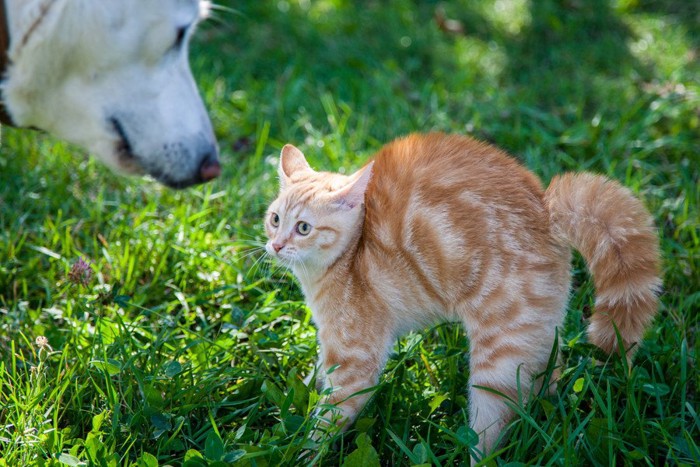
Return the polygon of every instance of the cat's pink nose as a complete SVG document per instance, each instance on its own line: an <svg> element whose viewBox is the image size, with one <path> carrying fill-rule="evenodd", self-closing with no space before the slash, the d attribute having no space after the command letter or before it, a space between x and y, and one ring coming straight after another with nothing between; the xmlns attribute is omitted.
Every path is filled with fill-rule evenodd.
<svg viewBox="0 0 700 467"><path fill-rule="evenodd" d="M280 243L272 243L272 246L276 253L280 253L279 252L284 246L284 244Z"/></svg>

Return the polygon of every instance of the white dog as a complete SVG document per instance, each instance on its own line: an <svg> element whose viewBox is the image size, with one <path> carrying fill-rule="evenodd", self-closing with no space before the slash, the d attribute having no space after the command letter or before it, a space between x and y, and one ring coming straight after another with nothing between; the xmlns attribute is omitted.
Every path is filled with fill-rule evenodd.
<svg viewBox="0 0 700 467"><path fill-rule="evenodd" d="M113 169L128 174L149 174L162 183L171 187L180 188L212 179L219 174L218 150L210 122L190 71L187 54L188 41L207 4L198 0L0 0L0 34L0 47L4 49L5 61L0 86L5 117L11 125L42 129L87 148Z"/></svg>

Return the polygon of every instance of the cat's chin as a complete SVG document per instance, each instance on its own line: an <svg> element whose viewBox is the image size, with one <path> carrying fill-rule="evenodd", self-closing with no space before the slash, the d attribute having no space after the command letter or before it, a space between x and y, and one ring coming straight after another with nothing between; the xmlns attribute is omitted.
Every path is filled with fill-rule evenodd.
<svg viewBox="0 0 700 467"><path fill-rule="evenodd" d="M301 263L299 256L295 254L276 253L274 256L277 260L282 262L289 266Z"/></svg>

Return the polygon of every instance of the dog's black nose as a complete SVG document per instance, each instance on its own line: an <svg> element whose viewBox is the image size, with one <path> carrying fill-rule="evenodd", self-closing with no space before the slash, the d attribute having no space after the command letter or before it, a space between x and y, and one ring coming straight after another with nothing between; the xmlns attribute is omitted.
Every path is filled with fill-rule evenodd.
<svg viewBox="0 0 700 467"><path fill-rule="evenodd" d="M210 150L203 151L199 159L199 166L191 172L191 177L183 179L175 179L163 174L155 174L153 175L157 180L171 188L180 189L207 182L212 180L221 174L221 168L218 156L218 149L215 147Z"/></svg>
<svg viewBox="0 0 700 467"><path fill-rule="evenodd" d="M221 167L219 162L217 158L213 153L204 158L200 166L199 171L199 176L203 182L209 181L219 176L221 172Z"/></svg>

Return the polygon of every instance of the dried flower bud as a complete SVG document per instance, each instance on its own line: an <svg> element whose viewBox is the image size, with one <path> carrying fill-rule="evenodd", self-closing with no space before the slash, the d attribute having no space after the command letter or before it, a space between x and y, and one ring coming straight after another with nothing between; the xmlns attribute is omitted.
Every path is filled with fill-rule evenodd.
<svg viewBox="0 0 700 467"><path fill-rule="evenodd" d="M80 257L72 266L68 276L69 281L76 285L80 284L86 287L90 282L92 278L93 274L89 264Z"/></svg>

